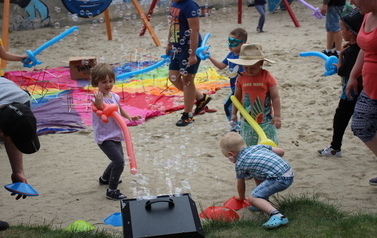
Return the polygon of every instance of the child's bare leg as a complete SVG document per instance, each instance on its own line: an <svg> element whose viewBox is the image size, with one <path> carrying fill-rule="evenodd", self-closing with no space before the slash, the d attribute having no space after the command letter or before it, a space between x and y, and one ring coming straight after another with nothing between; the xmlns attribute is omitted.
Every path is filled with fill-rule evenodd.
<svg viewBox="0 0 377 238"><path fill-rule="evenodd" d="M192 112L193 107L197 92L194 82L195 74L189 74L186 76L182 76L183 85L184 99L184 111L187 112Z"/></svg>
<svg viewBox="0 0 377 238"><path fill-rule="evenodd" d="M269 214L273 211L277 209L270 204L270 202L264 199L260 198L256 198L252 196L250 196L249 199L250 204L253 206L258 208L262 211L268 214Z"/></svg>
<svg viewBox="0 0 377 238"><path fill-rule="evenodd" d="M172 83L178 90L183 91L183 83L181 77L181 73L180 75L179 71L175 70L170 70L169 73L169 79Z"/></svg>

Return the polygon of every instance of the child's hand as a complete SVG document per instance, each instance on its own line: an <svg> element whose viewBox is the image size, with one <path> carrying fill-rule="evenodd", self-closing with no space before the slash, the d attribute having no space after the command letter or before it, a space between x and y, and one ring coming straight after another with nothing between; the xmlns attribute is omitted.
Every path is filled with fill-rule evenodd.
<svg viewBox="0 0 377 238"><path fill-rule="evenodd" d="M343 54L345 51L346 50L350 47L350 43L348 42L344 44L343 44L341 48L340 54Z"/></svg>
<svg viewBox="0 0 377 238"><path fill-rule="evenodd" d="M190 55L188 59L188 66L195 65L197 62L197 57L195 53L194 53L190 54Z"/></svg>
<svg viewBox="0 0 377 238"><path fill-rule="evenodd" d="M131 121L136 121L142 118L143 117L139 115L137 116L133 116L128 119Z"/></svg>
<svg viewBox="0 0 377 238"><path fill-rule="evenodd" d="M165 51L165 52L167 56L171 55L172 51L171 53L172 49L172 45L173 44L169 43L166 48Z"/></svg>
<svg viewBox="0 0 377 238"><path fill-rule="evenodd" d="M242 198L238 196L236 196L235 199L239 201L244 201L246 199L244 197Z"/></svg>
<svg viewBox="0 0 377 238"><path fill-rule="evenodd" d="M342 58L344 53L350 46L350 43L348 42L346 43L343 45L342 44L341 51L339 53L339 57L338 55L339 59L343 59ZM335 65L339 70L340 65L341 66L340 62L342 61L340 60L339 60L337 64L332 64Z"/></svg>
<svg viewBox="0 0 377 238"><path fill-rule="evenodd" d="M103 93L99 91L95 91L94 94L95 99L98 100L103 100Z"/></svg>
<svg viewBox="0 0 377 238"><path fill-rule="evenodd" d="M276 116L274 116L272 120L272 122L278 130L279 129L281 128L281 121L280 117Z"/></svg>

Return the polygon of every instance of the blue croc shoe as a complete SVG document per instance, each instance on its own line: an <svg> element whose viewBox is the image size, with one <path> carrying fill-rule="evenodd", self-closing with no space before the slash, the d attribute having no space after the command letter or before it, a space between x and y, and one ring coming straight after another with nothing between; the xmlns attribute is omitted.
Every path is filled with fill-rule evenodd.
<svg viewBox="0 0 377 238"><path fill-rule="evenodd" d="M288 222L288 218L284 217L281 217L274 215L270 217L270 218L267 222L262 225L263 228L268 229L274 228L278 227L282 225L286 225L289 221Z"/></svg>

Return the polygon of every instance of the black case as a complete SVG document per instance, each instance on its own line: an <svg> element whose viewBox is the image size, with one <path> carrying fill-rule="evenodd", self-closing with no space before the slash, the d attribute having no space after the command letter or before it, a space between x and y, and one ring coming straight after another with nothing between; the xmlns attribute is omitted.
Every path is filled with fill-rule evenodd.
<svg viewBox="0 0 377 238"><path fill-rule="evenodd" d="M204 234L198 214L195 202L193 201L188 193L177 195L163 195L153 199L148 200L126 199L121 200L121 208L123 223L124 238L158 237L165 238L203 238Z"/></svg>

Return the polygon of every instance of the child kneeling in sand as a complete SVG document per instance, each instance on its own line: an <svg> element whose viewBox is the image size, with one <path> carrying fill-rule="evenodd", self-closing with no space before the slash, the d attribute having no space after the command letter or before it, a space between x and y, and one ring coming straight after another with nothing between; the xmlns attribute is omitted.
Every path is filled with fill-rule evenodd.
<svg viewBox="0 0 377 238"><path fill-rule="evenodd" d="M250 210L260 210L270 215L269 220L262 225L265 229L274 228L289 223L288 218L284 217L277 209L273 207L269 201L269 197L278 192L285 190L293 183L294 177L294 173L288 162L281 158L284 154L283 149L260 144L247 147L246 143L238 133L234 132L229 132L220 139L220 147L223 154L226 157L233 163L235 163L235 167L237 182L238 197L235 199L242 201L245 199L245 192L246 188L245 183L245 178L254 178L257 186L251 193L248 199L251 205Z"/></svg>

